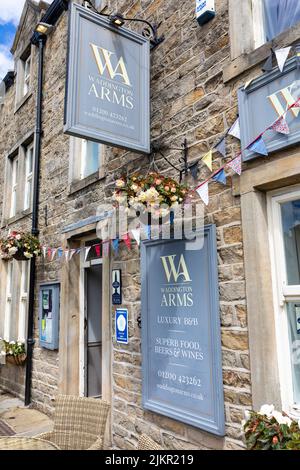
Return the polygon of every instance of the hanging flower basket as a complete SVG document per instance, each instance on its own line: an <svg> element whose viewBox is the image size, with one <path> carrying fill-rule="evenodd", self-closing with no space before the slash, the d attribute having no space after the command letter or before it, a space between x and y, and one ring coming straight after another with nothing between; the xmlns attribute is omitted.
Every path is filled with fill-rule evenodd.
<svg viewBox="0 0 300 470"><path fill-rule="evenodd" d="M17 355L7 355L6 358L6 362L12 364L20 366L24 365L26 362L27 356L24 352L23 354Z"/></svg>
<svg viewBox="0 0 300 470"><path fill-rule="evenodd" d="M122 177L116 181L116 187L113 196L114 201L124 206L129 214L148 212L154 218L164 218L170 214L170 212L175 210L179 205L184 203L188 194L188 189L186 185L180 184L172 178L166 177L158 173L152 172L146 175L135 174L129 177Z"/></svg>
<svg viewBox="0 0 300 470"><path fill-rule="evenodd" d="M5 355L5 362L16 365L21 366L25 364L27 356L26 353L25 348L25 344L22 342L18 341L18 342L13 341L7 342L9 341L2 340L0 337L1 355Z"/></svg>
<svg viewBox="0 0 300 470"><path fill-rule="evenodd" d="M28 260L35 256L39 256L41 253L41 247L38 239L29 233L17 232L14 231L10 233L6 239L0 239L0 257L4 260L9 260L13 258L20 261Z"/></svg>

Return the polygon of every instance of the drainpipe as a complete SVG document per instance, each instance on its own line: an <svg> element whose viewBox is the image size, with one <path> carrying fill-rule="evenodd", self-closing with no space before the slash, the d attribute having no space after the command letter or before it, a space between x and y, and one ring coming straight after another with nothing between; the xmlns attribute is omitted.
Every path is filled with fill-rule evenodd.
<svg viewBox="0 0 300 470"><path fill-rule="evenodd" d="M37 237L39 233L38 226L39 187L40 165L41 144L42 124L42 100L43 96L42 92L43 74L43 63L44 47L46 40L46 36L42 35L34 35L32 43L38 47L38 83L37 96L36 113L34 163L33 197L32 222L31 234ZM29 296L28 303L28 320L27 343L27 356L26 367L25 390L25 406L29 405L31 400L32 361L34 342L34 311L35 289L36 267L36 259L34 256L30 262Z"/></svg>

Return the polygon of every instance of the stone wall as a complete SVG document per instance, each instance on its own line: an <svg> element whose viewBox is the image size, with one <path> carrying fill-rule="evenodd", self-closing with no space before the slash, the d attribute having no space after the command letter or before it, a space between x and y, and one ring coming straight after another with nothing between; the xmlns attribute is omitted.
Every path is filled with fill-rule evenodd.
<svg viewBox="0 0 300 470"><path fill-rule="evenodd" d="M139 253L136 247L129 253L123 245L113 260L113 267L121 267L123 274L123 299L130 316L130 343L122 347L113 341L113 362L112 417L113 447L123 449L135 448L140 432L146 432L167 449L238 449L244 446L241 441L241 422L244 410L251 407L251 381L249 369L249 360L240 204L239 197L233 196L230 176L225 187L216 183L210 184L210 201L206 213L206 222L217 225L220 302L220 319L222 331L223 377L224 385L226 422L226 438L218 438L187 425L145 410L141 407L141 371L140 330L136 322L140 312L140 280ZM216 0L217 18L200 28L194 18L195 0L137 0L108 0L108 11L119 11L129 17L143 17L154 22L162 22L159 31L166 39L151 55L151 140L173 147L180 147L184 138L188 139L190 161L204 154L236 119L237 111L236 89L247 80L244 76L224 86L222 78L222 69L230 59L228 31L228 6L226 0ZM113 182L125 169L129 172L137 169L148 171L149 163L147 157L106 147L106 177L74 193L69 183L69 137L63 134L63 119L67 34L67 14L64 14L47 41L45 56L42 153L41 162L39 227L41 243L52 246L60 246L62 239L61 231L64 226L96 214L97 205L111 197ZM58 378L58 354L40 348L37 340L34 349L32 394L34 405L48 412L52 410L52 399L57 392ZM34 103L33 96L14 117L12 113L15 86L9 90L4 108L0 112L0 192L2 192L4 155L34 122ZM37 283L61 279L61 261L39 260ZM158 155L155 162L162 173L178 177ZM229 137L227 141L227 158L231 159L238 147L237 141ZM176 165L181 155L178 151L166 150L165 155ZM199 174L200 181L209 175L209 170L202 165ZM29 226L30 218L15 224L14 228ZM214 153L214 169L221 164L220 154ZM139 23L129 25L139 32ZM6 373L1 369L0 386ZM36 311L35 335L37 339L37 315ZM48 216L45 220L45 206Z"/></svg>

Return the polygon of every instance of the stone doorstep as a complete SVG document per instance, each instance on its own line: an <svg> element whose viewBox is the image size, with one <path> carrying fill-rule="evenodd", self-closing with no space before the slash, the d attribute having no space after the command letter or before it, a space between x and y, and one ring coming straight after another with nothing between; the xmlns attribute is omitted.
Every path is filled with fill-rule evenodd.
<svg viewBox="0 0 300 470"><path fill-rule="evenodd" d="M34 436L42 433L47 432L53 428L53 423L48 416L37 410L24 407L23 402L17 398L11 396L7 394L0 395L0 418L7 422L18 435L29 436Z"/></svg>

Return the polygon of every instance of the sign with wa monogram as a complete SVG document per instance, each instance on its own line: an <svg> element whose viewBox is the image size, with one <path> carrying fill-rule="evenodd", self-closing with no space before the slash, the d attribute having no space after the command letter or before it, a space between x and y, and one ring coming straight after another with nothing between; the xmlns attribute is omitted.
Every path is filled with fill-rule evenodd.
<svg viewBox="0 0 300 470"><path fill-rule="evenodd" d="M299 71L297 65L297 58L293 58L287 61L283 73L276 66L270 73L266 73L253 80L246 90L243 86L238 92L239 112L242 148L246 148L261 132L273 124L279 117L284 116L289 132L287 133L276 132L276 130L269 130L264 134L263 139L266 145L268 152L274 152L300 142L300 123L299 108L290 108L290 106L298 100L300 96L300 88ZM243 152L244 160L252 159L260 156L252 151L247 150Z"/></svg>
<svg viewBox="0 0 300 470"><path fill-rule="evenodd" d="M150 113L149 109L150 77L150 51L149 40L141 35L122 27L116 27L106 18L100 16L88 9L73 3L71 7L69 33L68 66L66 93L65 118L65 133L89 140L144 153L150 153Z"/></svg>
<svg viewBox="0 0 300 470"><path fill-rule="evenodd" d="M147 409L189 424L217 435L224 435L224 406L222 376L220 328L218 289L216 234L215 226L206 226L204 230L204 244L194 245L185 240L149 240L143 242L141 248L142 293L142 342L143 372L143 406Z"/></svg>

